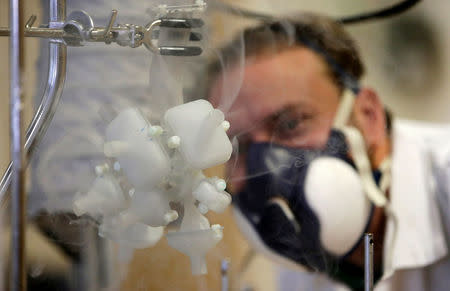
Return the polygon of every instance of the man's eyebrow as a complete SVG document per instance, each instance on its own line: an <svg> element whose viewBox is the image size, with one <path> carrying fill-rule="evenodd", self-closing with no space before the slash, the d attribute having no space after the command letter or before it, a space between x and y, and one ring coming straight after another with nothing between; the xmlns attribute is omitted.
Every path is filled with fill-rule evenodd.
<svg viewBox="0 0 450 291"><path fill-rule="evenodd" d="M261 126L262 125L263 127L265 123L265 119L257 122L253 122L250 127L244 128L241 130L237 132L232 136L238 138L244 136L249 133L253 130Z"/></svg>
<svg viewBox="0 0 450 291"><path fill-rule="evenodd" d="M273 121L277 121L278 120L283 116L290 113L293 113L299 110L300 109L305 107L306 106L302 103L298 103L296 104L290 104L285 106L276 112L267 117L267 120Z"/></svg>
<svg viewBox="0 0 450 291"><path fill-rule="evenodd" d="M269 124L273 126L273 123L278 121L284 116L287 114L296 112L303 108L307 108L308 106L303 102L299 102L295 104L288 104L283 107L274 113L271 114L263 119L253 123L252 124L251 126L241 130L241 131L235 133L233 136L238 138L245 135L249 133L253 130L261 126L265 126Z"/></svg>

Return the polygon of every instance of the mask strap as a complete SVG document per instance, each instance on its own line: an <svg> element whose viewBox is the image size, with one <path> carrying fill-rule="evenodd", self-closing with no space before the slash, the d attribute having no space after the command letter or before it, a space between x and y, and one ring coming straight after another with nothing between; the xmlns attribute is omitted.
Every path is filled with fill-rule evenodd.
<svg viewBox="0 0 450 291"><path fill-rule="evenodd" d="M362 135L356 128L352 127L346 126L351 115L354 103L356 97L353 91L349 89L345 89L335 116L333 126L335 128L342 131L349 143L351 153L352 153L355 164L362 181L365 192L369 199L378 207L386 205L387 201L386 197L384 194L390 184L390 158L385 159L380 167L382 175L380 182L380 187L377 186L373 177L370 163L364 141Z"/></svg>
<svg viewBox="0 0 450 291"><path fill-rule="evenodd" d="M392 210L391 206L385 195L391 183L391 156L385 158L379 167L381 173L380 186L377 186L373 177L370 163L365 146L364 140L361 134L356 128L346 126L353 108L354 101L356 97L352 90L346 89L343 95L336 114L333 127L343 132L349 144L354 160L357 169L363 184L364 191L374 205L384 207L387 215L391 217L394 225L394 232L384 257L384 266L392 265L392 252L393 246L396 240L398 225L398 221L396 216Z"/></svg>
<svg viewBox="0 0 450 291"><path fill-rule="evenodd" d="M296 234L300 233L300 225L290 207L285 200L279 197L275 197L271 199L270 198L269 203L272 204L277 205L281 210L285 216L292 224L295 230Z"/></svg>
<svg viewBox="0 0 450 291"><path fill-rule="evenodd" d="M344 133L344 134L349 144L351 153L352 153L355 164L361 178L365 192L368 197L376 206L380 207L384 207L387 203L387 199L383 192L376 184L373 177L370 163L365 146L363 138L361 134L356 128L346 126L339 129Z"/></svg>
<svg viewBox="0 0 450 291"><path fill-rule="evenodd" d="M334 120L333 127L338 129L344 127L347 123L349 119L352 112L354 101L356 97L354 93L349 89L345 89L338 107Z"/></svg>
<svg viewBox="0 0 450 291"><path fill-rule="evenodd" d="M378 169L379 169L381 173L380 186L379 185L380 189L383 193L386 193L391 183L391 157L389 154L383 161L380 165Z"/></svg>

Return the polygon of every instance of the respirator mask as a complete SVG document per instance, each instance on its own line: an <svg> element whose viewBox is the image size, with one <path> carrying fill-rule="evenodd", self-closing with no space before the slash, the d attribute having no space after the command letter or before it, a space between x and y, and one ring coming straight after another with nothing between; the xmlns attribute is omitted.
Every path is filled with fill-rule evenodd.
<svg viewBox="0 0 450 291"><path fill-rule="evenodd" d="M310 270L329 273L357 247L369 225L375 206L384 206L387 202L385 193L390 183L389 159L385 160L377 170L372 170L362 135L357 129L347 125L353 106L355 96L352 91L346 90L343 95L325 147L321 149L297 149L271 143L254 143L248 146L246 166L248 178L243 191L233 197L237 222L244 234L256 249L263 252L277 261L285 264L305 267Z"/></svg>

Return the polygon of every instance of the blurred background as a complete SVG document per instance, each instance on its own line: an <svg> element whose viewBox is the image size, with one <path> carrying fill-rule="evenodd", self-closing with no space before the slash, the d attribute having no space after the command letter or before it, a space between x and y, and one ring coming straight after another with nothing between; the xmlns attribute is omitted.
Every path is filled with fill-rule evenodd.
<svg viewBox="0 0 450 291"><path fill-rule="evenodd" d="M33 217L29 227L28 247L30 281L37 285L29 290L63 290L114 290L108 287L124 290L221 290L221 260L230 259L229 277L232 290L274 290L284 273L279 267L258 255L246 265L249 247L237 229L229 210L222 214L209 215L209 220L224 226L224 239L208 255L208 275L194 278L190 273L189 259L168 246L164 238L153 248L136 251L127 269L116 265L102 254L103 250L115 247L98 238L93 222L76 220L69 214L70 206L64 207L64 193L72 193L80 181L88 180L85 169L90 163L71 163L71 154L53 156L49 152L56 145L66 148L76 140L93 145L101 133L98 125L101 121L96 110L104 104L143 106L152 111L152 102L147 93L152 91L149 80L151 64L148 51L143 48L135 49L101 45L69 48L66 84L60 106L48 134L31 165L29 192L29 214ZM397 117L450 123L450 20L448 16L450 0L429 0L421 3L409 11L394 18L346 26L359 45L361 54L367 65L367 73L363 83L376 89L385 103ZM314 11L337 17L373 10L398 2L391 0L280 0L275 2L267 0L223 0L239 7L267 14L280 15L304 11ZM67 12L77 9L84 9L93 17L96 24L104 25L113 8L119 11L118 22L144 24L150 20L147 11L157 1L75 0L67 2ZM25 97L25 116L29 122L35 104L42 93L47 64L45 42L36 38L26 38L24 83ZM9 93L8 38L0 36L0 54L3 64L0 69L0 173L4 172L9 161L9 118L8 113ZM209 32L208 39L210 47L218 47L231 39L233 35L245 26L254 25L256 21L214 10L208 12ZM9 238L6 214L0 212L2 227L0 238L0 266L7 275ZM38 17L37 23L46 23L46 1L26 1L25 6L25 19L35 13ZM8 0L0 0L0 26L8 26ZM57 168L67 162L71 164L70 171L58 174L43 172L49 167ZM84 153L84 157L95 156L95 146L91 146L92 152ZM210 170L211 175L220 175L221 168ZM73 285L68 283L74 280L84 282ZM46 214L42 208L58 214ZM4 276L0 276L0 287L3 283ZM91 110L92 114L78 113Z"/></svg>

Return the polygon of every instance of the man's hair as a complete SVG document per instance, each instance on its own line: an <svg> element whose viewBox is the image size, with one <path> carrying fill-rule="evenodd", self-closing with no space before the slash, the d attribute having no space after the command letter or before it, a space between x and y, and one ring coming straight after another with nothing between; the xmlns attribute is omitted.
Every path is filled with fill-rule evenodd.
<svg viewBox="0 0 450 291"><path fill-rule="evenodd" d="M212 82L224 69L224 67L230 67L238 63L240 58L244 58L273 55L297 47L306 47L318 53L325 61L328 65L332 78L341 89L348 85L348 81L355 83L360 79L364 72L364 67L354 41L339 23L326 16L310 13L305 13L295 17L290 17L277 21L269 23L264 23L256 27L249 28L239 35L230 43L219 51L220 59L214 61L209 67L208 72L208 76L211 82L208 82L210 87Z"/></svg>

